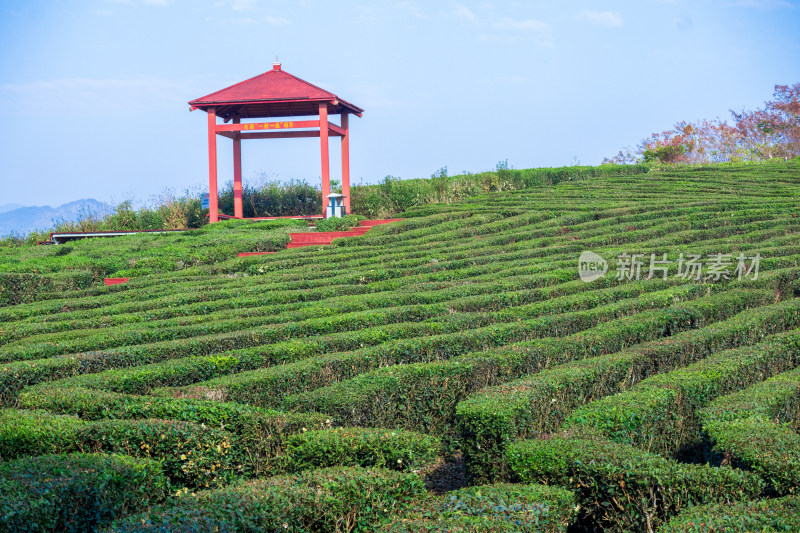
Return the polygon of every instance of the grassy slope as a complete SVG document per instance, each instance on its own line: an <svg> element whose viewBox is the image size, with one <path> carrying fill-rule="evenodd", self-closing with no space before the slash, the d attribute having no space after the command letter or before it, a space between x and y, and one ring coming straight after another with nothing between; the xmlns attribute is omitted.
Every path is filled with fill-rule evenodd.
<svg viewBox="0 0 800 533"><path fill-rule="evenodd" d="M333 246L286 250L269 256L235 259L236 252L282 249L294 223L227 223L186 234L84 241L59 247L6 249L0 255L6 302L22 302L0 308L0 395L8 407L43 408L55 414L78 414L86 420L165 418L230 426L234 416L275 416L264 408L322 415L283 429L288 434L313 421L332 419L331 424L395 427L434 433L457 447L456 405L482 391L556 365L607 354L735 317L744 322L778 300L794 300L800 248L800 161L676 168L636 175L605 173L520 190L493 192L451 204L426 204L407 210L404 221L376 228L363 237L338 240ZM588 285L578 280L577 257L586 249L611 259L622 253L662 254L697 253L761 254L761 280L751 283L696 283L679 279L621 282L608 277ZM232 448L245 455L252 436L232 425ZM98 278L112 274L138 277L124 286L104 287ZM714 342L730 348L737 333L723 328ZM254 470L279 473L280 468L267 461ZM593 398L570 399L576 408ZM252 465L238 470L251 477ZM280 443L268 453L281 454Z"/></svg>

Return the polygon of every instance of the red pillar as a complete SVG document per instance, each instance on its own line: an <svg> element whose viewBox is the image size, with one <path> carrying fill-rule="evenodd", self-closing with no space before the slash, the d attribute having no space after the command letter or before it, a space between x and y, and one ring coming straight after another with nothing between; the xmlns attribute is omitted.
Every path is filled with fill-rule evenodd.
<svg viewBox="0 0 800 533"><path fill-rule="evenodd" d="M233 138L234 178L233 190L234 194L234 217L239 219L243 218L242 187L241 156L241 143L240 132L237 132L234 140ZM240 117L237 116L233 118L233 124L240 124Z"/></svg>
<svg viewBox="0 0 800 533"><path fill-rule="evenodd" d="M327 103L324 102L319 104L320 135L321 147L321 170L322 190L323 216L326 216L326 206L329 199L325 197L330 193L329 147L328 140L328 120Z"/></svg>
<svg viewBox="0 0 800 533"><path fill-rule="evenodd" d="M215 108L208 108L208 132L209 154L209 210L210 222L214 223L219 221L218 212L217 169L216 130L215 132L216 121Z"/></svg>
<svg viewBox="0 0 800 533"><path fill-rule="evenodd" d="M345 111L341 115L341 126L344 131L344 134L341 138L342 181L342 193L344 196L344 203L347 215L351 213L350 194L350 178L349 155L349 116Z"/></svg>

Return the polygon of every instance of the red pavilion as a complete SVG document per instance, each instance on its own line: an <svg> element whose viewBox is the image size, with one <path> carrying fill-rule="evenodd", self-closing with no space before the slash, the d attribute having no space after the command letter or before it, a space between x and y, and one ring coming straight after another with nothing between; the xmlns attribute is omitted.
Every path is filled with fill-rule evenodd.
<svg viewBox="0 0 800 533"><path fill-rule="evenodd" d="M200 109L208 113L209 173L209 198L210 222L217 222L219 218L217 187L217 153L216 136L220 135L233 140L234 189L234 218L243 218L241 160L241 139L260 139L314 137L320 137L321 160L322 197L326 198L330 191L329 146L328 136L337 136L341 138L342 162L342 188L346 212L350 213L349 138L348 118L351 113L361 118L363 110L331 93L282 70L280 63L274 63L272 70L226 88L189 102L192 110ZM319 117L311 120L287 120L271 122L242 122L243 119L306 117ZM340 125L329 122L328 116L337 114L341 116Z"/></svg>

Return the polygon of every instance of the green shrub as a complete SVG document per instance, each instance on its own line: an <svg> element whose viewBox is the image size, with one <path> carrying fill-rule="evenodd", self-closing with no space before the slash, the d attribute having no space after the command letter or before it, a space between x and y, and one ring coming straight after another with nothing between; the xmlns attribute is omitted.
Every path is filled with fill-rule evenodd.
<svg viewBox="0 0 800 533"><path fill-rule="evenodd" d="M243 217L256 217L312 215L319 215L323 202L320 189L303 180L291 180L287 182L268 180L262 174L260 183L256 184L246 181L242 184L242 197ZM229 181L219 191L219 211L229 214L234 214L234 191L233 182Z"/></svg>
<svg viewBox="0 0 800 533"><path fill-rule="evenodd" d="M402 515L380 530L388 532L444 531L453 532L469 531L480 532L566 532L577 511L574 493L560 488L541 485L520 485L507 484L484 485L455 490L438 497L430 497L425 502Z"/></svg>
<svg viewBox="0 0 800 533"><path fill-rule="evenodd" d="M357 215L346 215L342 217L334 217L317 220L315 223L316 232L331 232L348 231L352 227L358 226L360 221L364 219L365 217Z"/></svg>
<svg viewBox="0 0 800 533"><path fill-rule="evenodd" d="M285 455L288 471L297 471L313 468L339 466L381 467L399 471L410 471L419 469L432 462L437 458L441 445L440 440L433 436L397 429L367 428L336 428L323 431L312 431L295 434L288 437Z"/></svg>
<svg viewBox="0 0 800 533"><path fill-rule="evenodd" d="M0 458L7 460L29 455L33 456L51 453L88 452L118 453L136 457L158 460L173 483L180 486L203 487L215 486L230 479L238 465L242 469L231 447L232 435L219 429L208 428L198 424L173 420L114 420L84 421L72 416L58 416L42 411L5 409L0 412Z"/></svg>
<svg viewBox="0 0 800 533"><path fill-rule="evenodd" d="M611 440L670 455L686 445L700 440L700 424L696 411L715 398L800 365L800 329L770 337L760 344L719 352L687 367L648 378L628 391L601 399L576 410L565 420L565 425L585 425L598 429Z"/></svg>
<svg viewBox="0 0 800 533"><path fill-rule="evenodd" d="M338 467L304 472L293 476L275 477L181 497L161 507L153 508L150 512L118 521L112 531L129 533L151 531L177 532L222 531L231 532L235 531L350 532L372 531L396 513L424 495L424 484L417 475L398 473L377 469L347 468Z"/></svg>
<svg viewBox="0 0 800 533"><path fill-rule="evenodd" d="M665 339L642 344L617 353L589 358L555 367L523 378L519 380L488 388L459 403L455 415L469 479L475 483L504 477L504 450L511 442L558 430L567 415L590 399L601 398L627 389L651 375L689 364L718 350L756 343L766 334L797 326L800 321L800 300L789 300L784 302L746 311L727 320L709 325L702 329L683 332Z"/></svg>
<svg viewBox="0 0 800 533"><path fill-rule="evenodd" d="M64 388L47 385L38 386L24 392L20 399L20 407L32 409L45 409L54 413L76 414L86 420L120 419L135 422L142 419L170 419L193 422L198 431L205 433L203 426L226 431L219 435L231 442L231 460L240 474L247 475L260 475L273 472L281 466L275 463L275 458L284 450L287 436L305 429L320 429L330 427L331 423L326 414L310 413L286 413L255 408L233 403L129 395L77 387Z"/></svg>
<svg viewBox="0 0 800 533"><path fill-rule="evenodd" d="M22 273L0 272L0 307L7 306L11 306L26 302L31 302L37 300L36 294L51 288L52 282L48 277L32 273Z"/></svg>
<svg viewBox="0 0 800 533"><path fill-rule="evenodd" d="M165 473L175 485L195 487L213 487L230 480L233 473L232 464L231 436L227 432L211 428L206 428L194 423L171 420L107 420L89 423L76 434L76 446L83 451L123 453L130 456L159 460Z"/></svg>
<svg viewBox="0 0 800 533"><path fill-rule="evenodd" d="M375 228L364 238L339 240L336 246L309 248L260 257L234 258L237 251L280 249L298 226L234 220L179 234L75 242L66 247L23 247L0 251L0 272L46 276L43 286L23 297L39 300L0 308L0 394L5 405L44 409L82 419L32 415L32 420L0 422L0 446L7 455L29 455L111 440L109 447L146 455L155 430L162 429L174 445L155 450L178 483L201 489L219 462L207 447L202 456L216 466L198 466L187 480L177 450L183 441L212 443L212 434L228 437L231 476L264 476L283 472L291 436L343 424L425 430L450 445L458 403L475 389L505 383L483 395L482 411L470 420L475 439L463 447L468 466L484 451L502 455L509 440L549 432L580 404L623 391L651 376L685 366L723 349L752 344L798 320L781 301L794 297L800 257L797 162L750 167L731 166L658 171L657 175L632 176L630 168L514 170L501 163L496 172L452 178L441 171L433 180L387 182L374 188L386 210L409 206L404 221ZM648 255L698 253L708 260L717 253L762 255L759 281L686 281L671 267L668 280L616 280L613 272L589 285L579 280L575 260L586 249L610 259L624 252ZM507 522L481 513L455 517L406 516L392 527L499 529ZM340 436L358 430L339 430L335 436L302 443L318 464L325 449L345 463L360 447ZM692 467L677 471L667 460L665 484L679 478L703 487ZM764 306L764 312L715 331L715 323L745 309ZM113 271L138 276L125 285L105 288L97 278ZM597 490L598 497L580 500L599 514L619 493ZM121 211L118 223L154 225L158 217ZM380 439L369 441L370 465L391 453ZM639 494L661 481L632 475ZM734 488L727 477L709 490L714 495ZM253 405L299 409L294 414L257 409ZM475 461L501 468L489 453ZM344 507L314 488L314 495L334 506ZM291 499L275 500L281 510L294 508ZM675 482L683 506L688 489ZM465 508L485 509L465 496ZM763 421L786 423L788 413ZM616 478L596 473L597 484ZM741 465L744 453L725 458ZM632 520L628 529L647 529ZM739 378L751 370L740 364ZM235 510L241 498L227 500ZM747 488L753 477L738 479Z"/></svg>
<svg viewBox="0 0 800 533"><path fill-rule="evenodd" d="M590 178L618 175L634 175L647 173L649 169L646 165L615 165L595 167L578 166L570 167L515 170L501 164L494 172L468 173L462 175L448 176L440 172L431 179L417 179L405 180L387 175L379 185L358 185L351 187L353 212L373 217L389 217L412 208L421 212L419 207L437 203L451 204L490 190L516 190L554 185L563 181L585 180Z"/></svg>
<svg viewBox="0 0 800 533"><path fill-rule="evenodd" d="M800 409L800 368L782 374L738 392L718 398L698 413L704 430L712 443L715 451L735 464L756 472L768 482L772 491L778 494L797 494L800 490L800 436L797 431Z"/></svg>
<svg viewBox="0 0 800 533"><path fill-rule="evenodd" d="M524 483L555 484L574 491L581 507L579 521L588 527L629 531L647 531L655 529L662 521L690 506L708 503L720 503L751 499L759 495L765 485L757 475L725 467L720 468L683 464L624 445L596 439L553 436L549 439L520 441L509 446L507 453L509 468L513 478Z"/></svg>
<svg viewBox="0 0 800 533"><path fill-rule="evenodd" d="M51 414L43 410L34 410L0 409L0 461L6 461L26 455L41 455L61 453L75 451L76 436L81 429L85 427L86 423L78 418L70 415L59 416Z"/></svg>
<svg viewBox="0 0 800 533"><path fill-rule="evenodd" d="M800 499L796 495L777 499L761 500L728 504L715 504L692 507L675 516L659 529L659 533L738 533L790 531L800 531Z"/></svg>
<svg viewBox="0 0 800 533"><path fill-rule="evenodd" d="M293 340L254 350L262 356L259 362L252 358L252 366L268 366L269 362L290 362L300 358L302 362L244 372L199 383L171 391L196 397L213 397L264 406L278 405L286 394L329 384L332 379L348 377L341 372L355 373L373 368L379 359L383 364L402 362L415 355L420 358L453 357L472 350L492 347L521 338L540 337L549 334L559 335L645 307L669 305L675 297L693 299L704 293L701 287L682 287L644 294L645 288L636 283L629 287L613 287L588 296L580 294L554 298L540 302L518 305L539 294L554 295L566 289L539 291L519 295L509 294L469 296L445 303L414 305L311 321L302 325L303 329L318 328L321 332L337 324L345 325L352 320L364 325L383 323L387 325L334 336L314 338L304 343ZM317 346L333 351L357 350L346 354L332 354L314 358L309 356L322 352ZM600 307L591 308L617 299L622 296L640 296ZM549 317L542 315L587 307L591 309L564 313ZM402 320L426 320L420 324L390 323ZM245 366L244 352L240 354L238 367ZM420 300L427 301L431 296L419 294ZM495 309L499 311L491 314L478 312ZM661 286L657 284L646 289L655 290Z"/></svg>
<svg viewBox="0 0 800 533"><path fill-rule="evenodd" d="M291 395L284 400L282 407L289 410L326 412L346 425L376 425L403 428L431 433L448 430L453 424L457 404L471 392L483 386L562 362L596 353L614 352L626 345L695 326L717 316L729 316L744 307L766 303L771 295L765 291L733 291L674 305L665 310L647 311L635 315L635 310L670 305L678 292L689 298L700 296L690 292L688 296L676 289L665 294L645 294L639 298L593 309L468 330L455 335L434 337L437 350L420 346L434 343L429 341L401 353L423 360L450 359L446 362L419 363L384 367L326 387ZM552 337L516 344L506 351L457 356L465 352L497 347L528 338L545 337ZM369 363L403 363L415 361L379 361L374 356ZM382 347L383 351L397 352L396 347ZM352 364L345 369L352 370Z"/></svg>
<svg viewBox="0 0 800 533"><path fill-rule="evenodd" d="M116 455L89 454L51 455L20 459L0 464L0 513L3 531L45 532L54 531L77 532L93 531L124 515L139 511L164 499L170 487L157 462Z"/></svg>
<svg viewBox="0 0 800 533"><path fill-rule="evenodd" d="M380 529L381 532L402 533L497 533L515 533L533 531L550 531L546 529L529 529L526 524L517 524L483 516L468 516L455 518L417 518L396 520Z"/></svg>

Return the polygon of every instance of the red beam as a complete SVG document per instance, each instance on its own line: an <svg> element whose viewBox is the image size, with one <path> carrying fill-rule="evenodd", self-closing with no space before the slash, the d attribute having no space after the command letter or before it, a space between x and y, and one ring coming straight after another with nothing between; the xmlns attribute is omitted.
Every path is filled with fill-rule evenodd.
<svg viewBox="0 0 800 533"><path fill-rule="evenodd" d="M328 122L328 126L329 132L339 136L344 137L346 134L344 128L334 124L330 122ZM344 114L341 116L343 117L346 115Z"/></svg>
<svg viewBox="0 0 800 533"><path fill-rule="evenodd" d="M284 132L268 132L246 133L240 133L240 139L263 139L286 138L294 138L317 137L321 136L319 131L286 131Z"/></svg>
<svg viewBox="0 0 800 533"><path fill-rule="evenodd" d="M318 137L320 136L319 131L278 131L274 132L263 132L245 133L223 132L217 132L217 135L223 136L234 140L238 138L241 139L260 139L283 138L295 138ZM342 136L338 133L334 132L329 132L330 135L337 136Z"/></svg>
<svg viewBox="0 0 800 533"><path fill-rule="evenodd" d="M308 120L304 121L286 121L276 122L254 123L230 124L220 124L216 126L216 132L231 131L266 130L301 128L318 128L320 124L320 120Z"/></svg>

